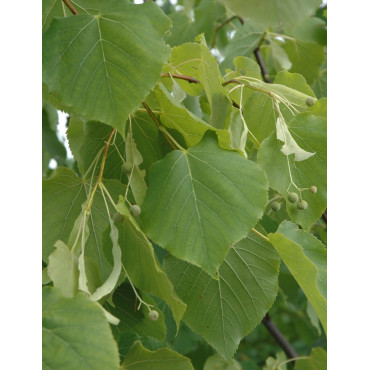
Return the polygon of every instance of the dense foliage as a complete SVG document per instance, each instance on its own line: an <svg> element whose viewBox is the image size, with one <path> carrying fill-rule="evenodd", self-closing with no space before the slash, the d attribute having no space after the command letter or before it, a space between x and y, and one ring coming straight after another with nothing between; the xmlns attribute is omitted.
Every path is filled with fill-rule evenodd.
<svg viewBox="0 0 370 370"><path fill-rule="evenodd" d="M43 152L43 368L48 369L282 369L326 369L326 9L319 0L209 0L147 1L139 5L127 0L43 0ZM68 114L67 143L63 142L58 131L58 110ZM286 344L274 341L284 336ZM74 157L67 155L66 144Z"/></svg>

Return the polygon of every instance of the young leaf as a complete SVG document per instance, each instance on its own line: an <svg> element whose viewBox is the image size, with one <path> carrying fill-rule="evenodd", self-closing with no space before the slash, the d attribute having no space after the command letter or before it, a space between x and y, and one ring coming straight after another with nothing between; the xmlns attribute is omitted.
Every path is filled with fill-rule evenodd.
<svg viewBox="0 0 370 370"><path fill-rule="evenodd" d="M281 152L287 156L293 153L295 161L302 161L312 157L315 153L308 152L299 147L299 146L294 139L290 133L287 125L285 121L279 117L276 122L276 131L277 139L283 142L284 144L281 149Z"/></svg>
<svg viewBox="0 0 370 370"><path fill-rule="evenodd" d="M208 131L200 143L187 151L173 151L162 160L153 165L151 169L147 196L142 208L142 217L144 230L154 242L171 252L174 256L192 263L202 268L214 277L217 269L226 255L231 244L246 236L251 227L253 227L262 215L267 199L267 185L264 173L253 162L246 159L238 153L224 150L218 147L216 138L214 133Z"/></svg>
<svg viewBox="0 0 370 370"><path fill-rule="evenodd" d="M326 352L323 348L319 347L312 349L309 359L304 359L296 361L295 370L317 370L315 369L326 370L327 368L327 356Z"/></svg>
<svg viewBox="0 0 370 370"><path fill-rule="evenodd" d="M175 352L168 348L163 348L156 351L151 351L143 347L140 341L136 341L127 354L120 369L123 370L130 368L130 370L151 370L156 368L160 364L162 370L194 370L190 360L176 352Z"/></svg>
<svg viewBox="0 0 370 370"><path fill-rule="evenodd" d="M280 259L271 245L252 233L247 237L231 247L227 257L218 270L219 280L215 280L199 268L171 256L165 259L164 268L174 284L176 290L188 306L183 320L196 332L202 335L208 343L214 347L219 354L226 359L230 360L238 347L240 340L254 328L262 319L274 301L277 293L278 285L277 281Z"/></svg>
<svg viewBox="0 0 370 370"><path fill-rule="evenodd" d="M65 18L55 18L43 36L44 41L43 52L43 79L51 91L56 91L63 103L74 108L81 114L92 120L102 121L118 129L120 133L124 136L124 125L128 115L134 111L154 86L159 77L163 64L169 55L170 49L162 40L164 30L154 27L152 23L162 24L167 31L171 22L155 4L151 6L157 8L155 14L151 15L147 12L141 11L142 7L123 2L118 9L102 11L95 15L77 15ZM137 81L141 79L144 70L146 76L139 85ZM156 17L154 23L152 16Z"/></svg>
<svg viewBox="0 0 370 370"><path fill-rule="evenodd" d="M68 299L62 296L57 289L49 287L43 287L43 310L42 315L43 325L43 342L42 346L43 352L43 368L64 369L98 370L105 369L118 369L119 365L119 358L117 346L114 340L107 321L101 309L98 304L93 302L84 293L78 293L75 297Z"/></svg>
<svg viewBox="0 0 370 370"><path fill-rule="evenodd" d="M289 221L284 221L279 227L276 233L267 235L269 239L296 280L313 306L322 324L325 331L327 330L326 325L327 321L326 316L326 259L327 251L323 244L311 234L299 229L296 225Z"/></svg>

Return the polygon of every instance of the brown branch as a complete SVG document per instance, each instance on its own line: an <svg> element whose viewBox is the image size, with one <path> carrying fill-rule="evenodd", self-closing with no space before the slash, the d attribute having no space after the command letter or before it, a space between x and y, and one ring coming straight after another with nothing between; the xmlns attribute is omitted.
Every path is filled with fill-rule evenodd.
<svg viewBox="0 0 370 370"><path fill-rule="evenodd" d="M265 82L270 83L272 82L268 75L268 72L264 63L261 52L259 47L258 47L254 50L254 54L256 58L257 62L260 67L262 73L262 77Z"/></svg>
<svg viewBox="0 0 370 370"><path fill-rule="evenodd" d="M279 330L274 323L270 318L269 314L267 313L263 319L262 322L266 328L274 338L279 345L283 350L290 360L299 356L292 346L283 335Z"/></svg>
<svg viewBox="0 0 370 370"><path fill-rule="evenodd" d="M327 224L327 208L322 215L322 217L326 224Z"/></svg>
<svg viewBox="0 0 370 370"><path fill-rule="evenodd" d="M79 14L76 10L72 4L69 0L63 0L63 1L70 10L74 15L78 15Z"/></svg>
<svg viewBox="0 0 370 370"><path fill-rule="evenodd" d="M189 83L193 83L198 84L201 82L193 77L184 75L168 73L161 73L161 77L168 77L172 76L174 78L185 80L189 82Z"/></svg>
<svg viewBox="0 0 370 370"><path fill-rule="evenodd" d="M147 103L143 101L142 104L152 119L158 127L162 126L162 125L157 118L150 108L147 104ZM177 150L177 148L167 135L162 131L165 137L168 142L172 147L173 149Z"/></svg>
<svg viewBox="0 0 370 370"><path fill-rule="evenodd" d="M225 86L229 84L234 83L242 85L244 83L240 81L235 79L231 79L229 80L228 80L222 83L222 86Z"/></svg>

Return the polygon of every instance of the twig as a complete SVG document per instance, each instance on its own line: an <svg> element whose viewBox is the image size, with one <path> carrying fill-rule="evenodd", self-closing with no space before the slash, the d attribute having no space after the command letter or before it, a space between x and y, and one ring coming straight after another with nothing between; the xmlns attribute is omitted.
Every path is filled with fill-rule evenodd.
<svg viewBox="0 0 370 370"><path fill-rule="evenodd" d="M263 80L268 83L270 83L272 82L270 78L268 77L268 73L262 57L259 46L254 50L254 54L256 58L257 62L260 67L262 74Z"/></svg>
<svg viewBox="0 0 370 370"><path fill-rule="evenodd" d="M184 75L168 73L161 73L161 77L171 77L188 81L189 83L193 83L198 84L201 82L193 77Z"/></svg>
<svg viewBox="0 0 370 370"><path fill-rule="evenodd" d="M147 103L143 101L142 104L152 119L156 124L158 127L158 128L162 126L162 125L157 118L150 108L147 104ZM175 145L166 134L162 131L165 137L168 142L172 147L175 150L177 150L177 148Z"/></svg>
<svg viewBox="0 0 370 370"><path fill-rule="evenodd" d="M214 48L216 41L216 37L217 33L222 27L230 22L235 19L238 19L242 25L244 24L244 20L239 16L237 15L235 15L227 19L223 22L218 25L215 29L213 36L213 38L211 44L211 48Z"/></svg>
<svg viewBox="0 0 370 370"><path fill-rule="evenodd" d="M74 15L78 15L78 13L74 7L69 0L63 0L63 1L70 10Z"/></svg>
<svg viewBox="0 0 370 370"><path fill-rule="evenodd" d="M269 313L267 313L263 319L262 322L267 329L274 338L279 345L283 350L288 357L288 358L292 359L298 357L297 353L291 345L279 330L274 323L270 318Z"/></svg>

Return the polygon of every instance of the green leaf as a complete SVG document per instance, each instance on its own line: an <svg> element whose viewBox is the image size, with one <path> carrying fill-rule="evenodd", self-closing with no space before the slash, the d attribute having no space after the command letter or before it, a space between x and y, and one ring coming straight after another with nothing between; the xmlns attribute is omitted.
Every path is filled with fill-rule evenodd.
<svg viewBox="0 0 370 370"><path fill-rule="evenodd" d="M43 311L42 315L43 325L43 368L48 369L69 369L73 370L94 369L98 370L105 369L118 369L119 365L119 358L117 346L114 340L107 322L101 309L98 304L93 302L84 293L78 293L75 297L70 299L64 298L57 289L49 287L43 287Z"/></svg>
<svg viewBox="0 0 370 370"><path fill-rule="evenodd" d="M227 5L234 13L244 17L249 18L252 22L264 27L293 26L314 13L321 3L321 0L251 0L220 0Z"/></svg>
<svg viewBox="0 0 370 370"><path fill-rule="evenodd" d="M227 45L225 52L225 58L220 65L220 69L224 72L228 68L233 68L233 59L238 56L244 56L246 57L252 55L253 51L257 48L260 42L263 37L263 30L248 22L247 22L242 26L237 28L236 32L234 36Z"/></svg>
<svg viewBox="0 0 370 370"><path fill-rule="evenodd" d="M243 107L243 114L247 123L248 127L257 139L261 142L275 129L278 115L275 110L272 98L268 95L258 91L254 91L247 100ZM312 90L301 75L284 71L277 74L273 84L260 83L255 86L282 96L296 104L296 109L302 111L307 109L306 98L315 96ZM282 104L280 104L280 109L286 121L289 122L292 118L292 113Z"/></svg>
<svg viewBox="0 0 370 370"><path fill-rule="evenodd" d="M211 356L206 360L203 370L242 370L242 368L240 364L234 359L230 360L232 361L227 361L224 359L218 354Z"/></svg>
<svg viewBox="0 0 370 370"><path fill-rule="evenodd" d="M154 91L154 95L159 106L161 122L167 127L175 130L183 136L188 147L191 147L200 142L205 132L209 129L213 129L214 128L196 116L173 98L163 85L159 84Z"/></svg>
<svg viewBox="0 0 370 370"><path fill-rule="evenodd" d="M290 179L288 161L290 166L293 180L298 187L303 188L308 188L313 185L317 187L318 191L314 194L307 190L302 193L302 197L308 204L308 208L304 210L298 210L296 204L287 203L287 211L292 220L298 223L307 229L320 217L326 208L326 140L326 120L310 113L302 113L297 115L289 124L289 129L293 137L300 147L310 152L315 152L316 154L306 160L299 162L294 161L292 157L286 157L280 150L281 146L281 142L276 139L276 134L272 133L268 138L264 140L258 152L257 158L257 162L265 171L268 177L270 187L287 197L289 191L295 190L290 184Z"/></svg>
<svg viewBox="0 0 370 370"><path fill-rule="evenodd" d="M284 44L284 48L287 53L292 64L291 72L295 72L303 75L308 83L311 84L318 78L319 74L320 67L323 63L325 59L325 55L323 47L315 43L309 42L304 42L297 40L287 40Z"/></svg>
<svg viewBox="0 0 370 370"><path fill-rule="evenodd" d="M221 83L221 76L216 59L204 43L204 39L200 46L201 54L200 56L201 62L199 66L199 77L207 97L211 110L210 120L209 124L218 129L222 129L227 127L226 120L228 113L231 108L231 103L226 96L226 92Z"/></svg>
<svg viewBox="0 0 370 370"><path fill-rule="evenodd" d="M90 180L84 180L80 178L70 169L59 167L54 173L52 177L43 181L43 260L47 261L48 257L54 250L54 245L57 240L60 240L67 244L76 219L80 215L82 204L86 201L88 193L90 189ZM100 280L104 282L111 272L111 267L102 253L102 232L108 227L109 223L107 216L106 206L99 190L95 194L88 223L88 227L90 231L90 235L85 245L86 253L98 266L100 275ZM118 195L123 192L123 185L116 180L109 180L104 182L112 197L118 200ZM113 213L113 207L109 208Z"/></svg>
<svg viewBox="0 0 370 370"><path fill-rule="evenodd" d="M202 334L206 341L215 348L217 352L229 361L238 347L240 340L254 328L262 319L274 301L277 293L278 285L278 274L280 259L270 244L253 234L249 234L247 238L232 246L225 260L218 269L219 281L215 280L199 268L171 256L165 259L164 268L174 284L176 290L188 306L183 320L196 332Z"/></svg>
<svg viewBox="0 0 370 370"><path fill-rule="evenodd" d="M173 74L187 75L199 80L199 68L201 52L199 43L189 42L173 48L172 49L168 64L165 65L163 71L165 72L169 72ZM193 83L189 84L190 82L179 79L178 78L177 82L184 91L188 94L194 96L200 95L202 91L202 85ZM195 38L193 36L192 40Z"/></svg>
<svg viewBox="0 0 370 370"><path fill-rule="evenodd" d="M311 234L299 229L296 225L289 221L284 221L279 227L276 233L267 235L270 241L278 252L280 256L300 286L311 303L322 324L325 331L327 330L327 324L326 281L326 259L327 251L323 244Z"/></svg>
<svg viewBox="0 0 370 370"><path fill-rule="evenodd" d="M170 306L175 320L178 326L185 311L186 306L176 294L172 284L165 273L162 269L154 253L153 247L146 236L141 230L139 226L125 205L121 196L117 206L118 211L124 216L124 222L117 224L119 233L119 242L122 252L122 262L131 280L135 286L142 290L155 295L167 302Z"/></svg>
<svg viewBox="0 0 370 370"><path fill-rule="evenodd" d="M146 308L142 306L140 310L136 309L137 306L135 293L129 284L121 284L114 292L112 299L114 305L113 307L106 304L105 307L108 311L120 320L119 325L114 327L112 331L119 333L120 338L129 332L133 332L139 336L150 336L162 341L165 340L166 334L166 328L163 315L157 307L154 308L159 312L159 318L155 321L148 320L147 313L148 313ZM154 300L147 295L140 294L147 304L154 304Z"/></svg>
<svg viewBox="0 0 370 370"><path fill-rule="evenodd" d="M276 70L281 70L283 69L288 70L292 67L292 63L291 63L287 54L281 45L281 43L277 41L277 40L273 38L269 38L269 42L270 42L269 46L271 49L271 56L275 62L275 66Z"/></svg>
<svg viewBox="0 0 370 370"><path fill-rule="evenodd" d="M122 370L130 368L130 370L152 370L158 367L159 363L162 370L192 370L193 367L189 359L168 348L164 348L153 351L148 350L142 346L141 342L137 340L126 355L121 367Z"/></svg>
<svg viewBox="0 0 370 370"><path fill-rule="evenodd" d="M327 356L326 352L323 348L317 347L318 348L313 348L311 352L310 359L307 359L297 360L295 366L294 370L326 370L327 368Z"/></svg>
<svg viewBox="0 0 370 370"><path fill-rule="evenodd" d="M306 42L311 42L316 43L320 45L327 45L327 37L326 22L319 18L313 17L309 17L304 20L293 29L290 33L296 38L301 41Z"/></svg>
<svg viewBox="0 0 370 370"><path fill-rule="evenodd" d="M76 15L72 17L54 19L49 28L44 34L43 79L51 91L56 91L63 103L74 108L81 114L92 120L102 121L118 129L124 135L124 125L128 115L134 111L154 86L159 77L163 64L169 55L170 49L162 40L163 30L154 27L152 17L156 17L155 22L169 27L170 21L159 9L156 5L148 3L141 6L122 3L119 9L108 10L95 15ZM147 11L140 11L145 8L158 8L153 15L149 16ZM144 70L146 76L139 85L137 81L141 79Z"/></svg>
<svg viewBox="0 0 370 370"><path fill-rule="evenodd" d="M62 0L43 0L42 3L42 31L45 31L49 26L54 17L58 16L62 16L67 17L65 16L73 15L63 2Z"/></svg>
<svg viewBox="0 0 370 370"><path fill-rule="evenodd" d="M264 173L252 162L235 152L226 151L218 147L215 135L209 131L199 144L185 152L181 151L173 151L162 160L153 165L151 169L147 196L143 205L141 214L145 232L156 243L169 251L175 256L190 262L202 268L213 276L221 262L225 257L231 244L246 236L251 227L253 227L262 215L267 199L267 185Z"/></svg>
<svg viewBox="0 0 370 370"><path fill-rule="evenodd" d="M56 241L55 246L56 250L49 256L49 263L47 268L48 274L53 282L55 288L58 288L63 296L69 298L73 297L77 293L78 285L78 277L77 256L74 255L67 246L66 244L61 241Z"/></svg>
<svg viewBox="0 0 370 370"><path fill-rule="evenodd" d="M280 352L276 353L276 358L272 357L271 356L266 359L266 364L263 368L263 370L287 370L286 360L287 360L286 356L284 352Z"/></svg>

